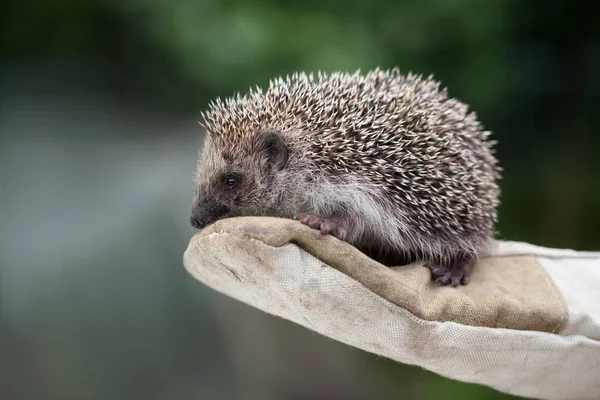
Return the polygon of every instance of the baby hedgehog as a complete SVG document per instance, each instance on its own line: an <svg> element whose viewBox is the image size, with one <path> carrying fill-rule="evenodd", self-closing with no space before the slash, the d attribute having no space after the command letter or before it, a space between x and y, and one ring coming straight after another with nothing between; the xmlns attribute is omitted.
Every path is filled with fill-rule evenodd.
<svg viewBox="0 0 600 400"><path fill-rule="evenodd" d="M423 261L431 270L432 278L444 285L468 284L472 264L487 248L493 237L500 192L496 182L500 172L489 136L465 104L449 97L437 81L412 74L402 75L398 69L386 70L377 69L364 75L343 73L310 75L297 73L290 77L273 79L265 93L259 88L244 95L211 102L209 110L202 114L207 135L198 166L196 194L192 205L191 224L200 229L219 219L238 216L271 216L297 219L304 224L345 241L384 263Z"/></svg>

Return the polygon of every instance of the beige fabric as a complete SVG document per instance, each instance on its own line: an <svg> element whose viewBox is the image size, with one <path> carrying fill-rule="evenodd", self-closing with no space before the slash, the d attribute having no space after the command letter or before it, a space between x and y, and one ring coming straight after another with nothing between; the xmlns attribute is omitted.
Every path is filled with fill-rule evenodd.
<svg viewBox="0 0 600 400"><path fill-rule="evenodd" d="M288 319L315 331L358 348L408 364L414 364L454 379L484 384L505 392L528 397L550 399L600 399L600 312L599 308L600 254L557 251L509 242L499 243L493 258L483 259L475 266L470 284L459 288L438 287L430 282L428 270L420 265L387 268L371 260L352 247L329 236L323 236L293 221L265 218L238 218L218 222L193 238L184 256L184 264L192 275L210 287L266 312Z"/></svg>
<svg viewBox="0 0 600 400"><path fill-rule="evenodd" d="M234 220L221 221L209 228L205 233L235 230L236 234L255 239L277 248L287 243L297 243L304 249L324 262L358 281L375 293L394 304L404 308L419 318L432 321L452 321L466 325L538 330L552 332L558 330L566 318L566 307L560 293L536 259L531 255L509 256L483 259L474 267L469 285L457 288L441 287L430 281L430 271L421 264L416 264L390 269L372 260L353 247L330 236L323 236L318 232L292 220L269 218L238 218Z"/></svg>

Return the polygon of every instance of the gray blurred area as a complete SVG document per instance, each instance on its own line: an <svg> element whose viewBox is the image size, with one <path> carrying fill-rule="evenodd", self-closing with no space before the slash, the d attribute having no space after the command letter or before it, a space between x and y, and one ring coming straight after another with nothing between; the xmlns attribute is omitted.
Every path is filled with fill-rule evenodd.
<svg viewBox="0 0 600 400"><path fill-rule="evenodd" d="M199 111L212 99L268 83L269 78L298 71L368 70L379 66L436 75L453 95L469 104L498 141L498 155L504 168L498 237L552 247L600 250L600 134L595 116L600 105L600 38L595 15L585 1L526 2L465 0L302 2L271 0L188 1L44 0L9 0L0 5L0 400L159 399L256 399L309 400L334 399L511 399L489 388L449 380L429 372L366 354L254 309L207 288L186 274L181 257L194 232L189 223L195 163L203 140Z"/></svg>
<svg viewBox="0 0 600 400"><path fill-rule="evenodd" d="M182 254L194 230L188 225L195 161L204 136L193 116L174 115L150 108L137 108L90 84L81 73L89 64L82 64L70 75L50 64L37 69L18 64L6 70L0 106L2 110L0 153L2 177L2 261L1 276L2 346L0 393L3 399L138 398L142 399L319 398L323 390L342 398L362 398L369 391L360 383L357 353L215 293L189 277L181 264ZM46 77L31 89L31 77Z"/></svg>

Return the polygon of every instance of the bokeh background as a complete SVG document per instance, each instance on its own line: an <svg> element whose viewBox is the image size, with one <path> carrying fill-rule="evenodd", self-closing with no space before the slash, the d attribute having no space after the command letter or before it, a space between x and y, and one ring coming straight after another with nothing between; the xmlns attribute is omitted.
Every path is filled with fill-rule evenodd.
<svg viewBox="0 0 600 400"><path fill-rule="evenodd" d="M219 295L190 278L182 267L182 254L194 231L189 225L189 207L193 193L193 171L203 136L197 121L209 99L267 83L270 77L295 71L367 70L378 66L434 75L450 88L450 94L470 104L499 142L498 153L505 171L499 229L502 237L546 246L600 250L600 140L596 121L600 89L600 45L596 18L585 1L425 0L420 2L351 0L334 2L159 0L7 0L0 8L0 399L353 399L378 398L443 399L503 399L509 397L484 387L451 381L415 367L402 366L358 351Z"/></svg>

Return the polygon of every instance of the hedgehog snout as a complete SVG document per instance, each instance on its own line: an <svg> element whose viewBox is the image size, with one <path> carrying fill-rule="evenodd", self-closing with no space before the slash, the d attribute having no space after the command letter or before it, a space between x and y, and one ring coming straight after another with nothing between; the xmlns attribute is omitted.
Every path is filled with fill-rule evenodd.
<svg viewBox="0 0 600 400"><path fill-rule="evenodd" d="M224 205L210 203L206 204L196 205L192 207L192 212L190 218L190 222L193 227L197 229L201 229L217 221L218 220L226 217L230 211L228 207Z"/></svg>

